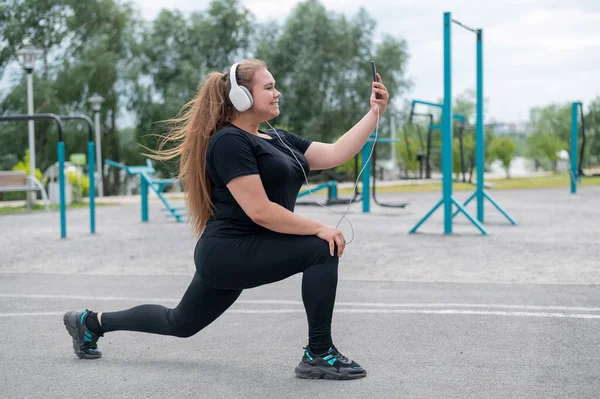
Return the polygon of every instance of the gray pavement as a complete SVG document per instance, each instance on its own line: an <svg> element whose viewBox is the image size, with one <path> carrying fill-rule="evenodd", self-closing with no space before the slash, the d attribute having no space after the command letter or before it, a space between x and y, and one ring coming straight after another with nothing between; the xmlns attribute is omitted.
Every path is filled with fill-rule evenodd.
<svg viewBox="0 0 600 399"><path fill-rule="evenodd" d="M355 234L342 259L333 330L336 346L369 370L367 378L348 382L298 380L292 373L306 343L307 326L300 295L300 276L244 292L235 305L206 329L189 339L125 332L109 333L98 342L105 357L90 361L76 359L60 316L68 309L118 310L146 302L175 306L193 275L194 241L187 226L162 217L158 201L152 201L150 223L141 224L139 204L97 207L97 235L90 236L87 209L68 211L68 239L60 240L58 213L42 213L0 216L0 397L5 398L350 398L596 398L600 389L598 348L600 343L600 233L600 188L584 187L575 197L565 189L488 192L519 224L513 227L488 204L486 208L486 227L490 236L483 236L461 216L456 218L453 235L444 237L441 209L413 235L406 234L440 198L440 193L380 195L380 200L407 200L411 204L405 209L373 207L372 214L361 214L361 203L354 204L348 214ZM341 217L319 207L301 206L296 212L335 225ZM347 241L352 238L350 227L342 222ZM469 193L456 193L457 200L465 200ZM335 206L335 211L344 212L347 207ZM467 208L474 214L474 203Z"/></svg>

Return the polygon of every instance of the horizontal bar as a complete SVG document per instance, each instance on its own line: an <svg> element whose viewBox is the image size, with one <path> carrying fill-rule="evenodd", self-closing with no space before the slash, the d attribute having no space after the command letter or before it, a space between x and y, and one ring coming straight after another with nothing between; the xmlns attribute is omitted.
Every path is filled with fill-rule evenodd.
<svg viewBox="0 0 600 399"><path fill-rule="evenodd" d="M492 123L490 124L484 124L484 127L487 128L494 128L498 126L502 126L506 124L504 123ZM465 130L474 130L476 129L476 125L467 125L463 128L465 128Z"/></svg>
<svg viewBox="0 0 600 399"><path fill-rule="evenodd" d="M452 19L452 23L453 22L462 27L465 28L465 29L477 34L478 32L477 30L469 27L456 20Z"/></svg>
<svg viewBox="0 0 600 399"><path fill-rule="evenodd" d="M415 104L421 104L436 107L441 108L444 106L441 104L427 102L419 100L413 100L412 103L413 108Z"/></svg>
<svg viewBox="0 0 600 399"><path fill-rule="evenodd" d="M382 143L399 142L399 139L383 138L377 138L377 142ZM374 142L375 140L374 138L370 138L369 137L368 142Z"/></svg>
<svg viewBox="0 0 600 399"><path fill-rule="evenodd" d="M93 123L92 121L88 116L84 115L79 115L75 116L69 115L60 115L59 117L63 120L81 120L86 122L88 127L88 141L93 143L94 139Z"/></svg>
<svg viewBox="0 0 600 399"><path fill-rule="evenodd" d="M464 115L460 114L454 114L453 117L453 119L456 119L462 122L463 123L465 122L465 118Z"/></svg>
<svg viewBox="0 0 600 399"><path fill-rule="evenodd" d="M50 113L46 113L44 114L20 115L18 114L14 115L10 115L0 116L0 121L18 121L41 120L55 120L58 128L59 142L63 142L63 125L62 121L58 115Z"/></svg>

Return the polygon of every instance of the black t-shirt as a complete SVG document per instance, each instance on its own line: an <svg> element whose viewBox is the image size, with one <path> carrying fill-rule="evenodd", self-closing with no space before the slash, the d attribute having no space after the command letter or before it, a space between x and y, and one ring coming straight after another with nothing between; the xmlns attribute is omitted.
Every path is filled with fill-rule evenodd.
<svg viewBox="0 0 600 399"><path fill-rule="evenodd" d="M209 140L207 152L207 171L211 187L214 214L208 221L202 236L223 237L233 237L266 232L267 229L253 222L245 213L233 197L226 185L234 178L245 175L259 174L269 200L278 204L293 212L299 191L306 179L298 163L291 153L290 148L302 164L307 177L310 169L304 154L312 142L285 130L277 129L277 133L289 148L284 145L274 131L259 131L272 139L261 138L231 125L219 129Z"/></svg>

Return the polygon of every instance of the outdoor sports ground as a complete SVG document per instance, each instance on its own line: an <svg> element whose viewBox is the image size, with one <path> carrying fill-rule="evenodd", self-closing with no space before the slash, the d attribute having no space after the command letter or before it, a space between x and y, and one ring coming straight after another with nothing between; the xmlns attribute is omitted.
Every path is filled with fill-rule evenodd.
<svg viewBox="0 0 600 399"><path fill-rule="evenodd" d="M189 339L116 331L100 339L101 360L79 360L73 353L71 339L63 325L62 314L69 309L117 310L148 302L175 306L192 278L194 240L187 225L164 217L156 200L150 201L150 221L141 223L139 203L96 207L96 234L90 234L88 208L67 210L68 238L60 239L58 211L0 215L0 398L423 398L595 398L600 390L600 289L600 232L600 187L584 187L575 195L564 189L490 190L490 194L518 223L514 227L487 202L485 210L486 237L460 214L454 221L452 235L444 235L443 213L439 210L413 234L407 233L440 198L440 192L388 194L379 197L410 202L405 209L382 208L372 203L371 213L362 213L360 203L353 204L349 214L355 236L342 255L333 330L336 347L368 369L368 377L353 381L301 380L293 374L307 341L307 325L300 292L300 276L244 292L236 304L206 329ZM335 226L340 216L317 206L298 206L296 212ZM341 222L347 241L352 238L349 224ZM455 199L465 201L469 192L454 192ZM333 208L341 213L347 208L339 204Z"/></svg>

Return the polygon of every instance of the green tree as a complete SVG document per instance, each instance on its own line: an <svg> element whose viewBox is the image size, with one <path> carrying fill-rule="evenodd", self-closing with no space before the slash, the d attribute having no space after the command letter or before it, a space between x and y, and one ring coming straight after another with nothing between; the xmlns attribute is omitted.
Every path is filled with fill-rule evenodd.
<svg viewBox="0 0 600 399"><path fill-rule="evenodd" d="M103 155L120 160L118 133L116 122L120 109L121 85L134 27L131 7L112 0L100 0L92 2L83 2L75 0L62 0L50 2L43 0L9 0L9 7L0 13L0 24L8 35L5 39L6 45L0 58L0 68L14 59L14 51L27 42L43 50L42 65L36 66L34 80L34 112L39 113L76 114L89 114L87 99L93 92L101 93L105 100L102 110L101 119L103 126ZM56 131L53 122L36 122L36 162L42 169L56 161ZM7 114L26 113L25 76L22 76L0 104L0 112ZM67 152L79 152L86 147L87 136L80 133L79 125L69 121L65 126L65 141ZM0 136L0 147L4 147L7 137L17 137L21 140L26 140L27 135L23 133L25 124L14 124L6 135ZM26 147L19 143L20 148Z"/></svg>
<svg viewBox="0 0 600 399"><path fill-rule="evenodd" d="M292 127L296 133L313 140L330 141L344 133L368 111L372 77L369 60L376 60L378 70L392 98L400 96L411 83L403 76L408 57L405 41L386 36L376 45L372 33L375 27L374 21L363 8L351 19L327 10L318 0L307 0L300 3L281 26L275 23L268 23L267 34L259 34L256 53L257 57L265 60L278 83L282 96L280 101L282 112L277 121ZM384 130L388 124L382 120L380 125Z"/></svg>
<svg viewBox="0 0 600 399"><path fill-rule="evenodd" d="M530 110L530 119L529 123L533 135L538 134L549 134L555 136L565 143L570 142L571 130L571 104L551 104L543 107L535 107ZM570 151L569 147L564 149Z"/></svg>
<svg viewBox="0 0 600 399"><path fill-rule="evenodd" d="M566 150L568 146L566 142L556 135L548 133L537 132L528 137L527 142L527 151L526 153L528 157L535 160L539 163L547 161L552 171L556 173L557 167L558 155L561 150Z"/></svg>
<svg viewBox="0 0 600 399"><path fill-rule="evenodd" d="M149 148L156 148L159 137L166 133L166 127L159 122L175 117L181 108L196 92L199 84L210 71L222 71L238 59L251 56L250 51L254 17L238 0L213 0L206 11L193 13L188 18L178 11L162 10L150 26L142 31L138 45L138 53L136 59L130 64L129 75L131 86L131 93L128 106L136 115L136 134L138 142ZM156 163L156 167L165 175L176 175L178 170L178 159L167 162Z"/></svg>
<svg viewBox="0 0 600 399"><path fill-rule="evenodd" d="M586 144L585 143L586 150L584 157L584 167L600 166L600 97L596 97L589 105L588 112L585 116Z"/></svg>
<svg viewBox="0 0 600 399"><path fill-rule="evenodd" d="M490 162L497 160L501 162L504 169L505 169L507 178L510 178L510 166L516 152L516 146L512 140L509 137L504 136L500 137L497 137L492 140L490 144L489 150L490 154Z"/></svg>

